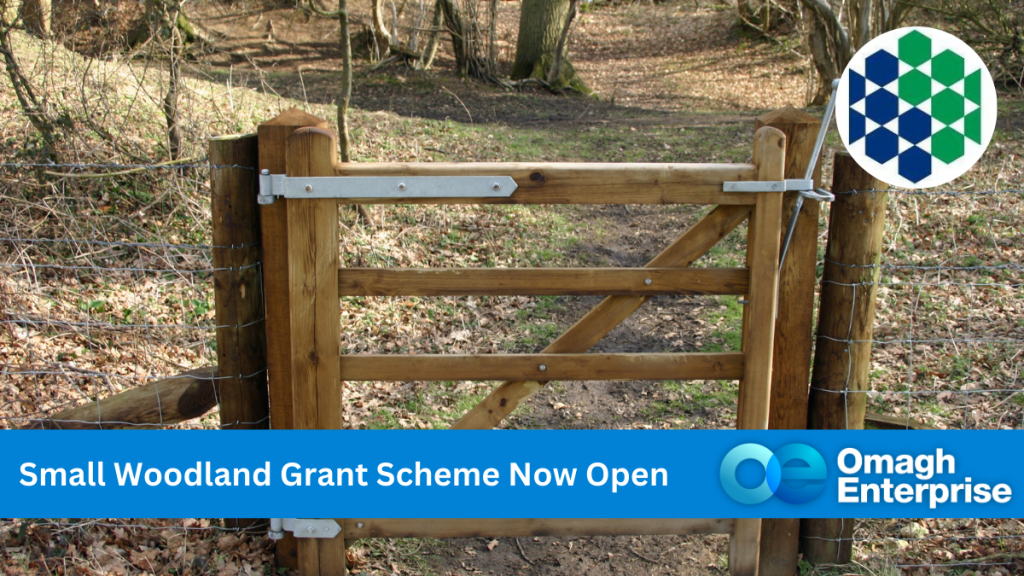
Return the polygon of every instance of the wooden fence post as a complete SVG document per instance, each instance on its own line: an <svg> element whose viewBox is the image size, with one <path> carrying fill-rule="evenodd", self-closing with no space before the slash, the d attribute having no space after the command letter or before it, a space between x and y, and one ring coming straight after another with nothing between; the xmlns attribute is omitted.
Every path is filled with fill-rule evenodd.
<svg viewBox="0 0 1024 576"><path fill-rule="evenodd" d="M846 153L836 153L832 190L837 196L832 205L821 292L818 334L811 385L808 425L813 429L863 429L875 311L875 303L884 230L887 193L879 190L882 184L866 172ZM851 561L853 519L804 519L801 527L804 556L811 562L845 564Z"/></svg>
<svg viewBox="0 0 1024 576"><path fill-rule="evenodd" d="M759 192L748 226L747 262L750 272L748 303L744 312L742 345L745 356L744 378L740 383L737 417L737 429L767 430L769 419L774 332L776 314L781 226L782 193L773 192ZM732 576L758 576L762 519L737 519L730 540L729 570ZM763 181L783 180L786 144L786 136L777 129L765 127L756 131L754 139L754 163L757 167L756 179Z"/></svg>
<svg viewBox="0 0 1024 576"><path fill-rule="evenodd" d="M261 271L262 256L259 212L257 202L257 135L235 135L210 139L209 156L211 164L211 205L213 225L213 249L215 313L218 362L216 386L222 428L226 430L269 428L269 412L266 373L266 348ZM251 519L224 519L227 527L248 528L258 521Z"/></svg>
<svg viewBox="0 0 1024 576"><path fill-rule="evenodd" d="M260 206L263 243L263 287L265 296L268 380L269 384L270 424L272 429L294 429L291 373L291 361L290 296L288 274L289 261L286 240L288 231L286 207L288 200L278 199L274 204ZM311 126L327 129L327 121L293 108L258 126L259 154L258 168L276 174L286 174L286 140L296 129ZM276 542L275 555L278 566L295 569L298 565L297 544L291 534L286 533L285 538Z"/></svg>
<svg viewBox="0 0 1024 576"><path fill-rule="evenodd" d="M340 379L340 304L338 288L339 252L338 203L335 199L292 199L286 205L289 291L292 297L290 312L291 345L290 358L293 393L293 418L296 429L340 429L344 426L342 410L342 383ZM334 134L321 128L307 127L294 131L286 142L287 175L291 177L306 176L333 176L337 147ZM345 539L341 536L331 539L301 539L298 543L298 564L301 576L343 576L346 571ZM339 453L344 446L332 446L332 452Z"/></svg>
<svg viewBox="0 0 1024 576"><path fill-rule="evenodd" d="M807 421L808 385L810 376L817 255L817 242L820 202L805 199L780 273L778 311L775 326L769 429L805 429ZM790 105L757 117L754 130L767 126L781 130L786 136L785 179L803 179L810 162L818 160L812 156L821 120ZM796 573L799 548L799 519L764 519L762 523L760 565L760 576L790 576ZM798 192L787 192L784 196L782 211L782 230L785 235ZM821 163L817 162L813 175L815 186L820 186Z"/></svg>

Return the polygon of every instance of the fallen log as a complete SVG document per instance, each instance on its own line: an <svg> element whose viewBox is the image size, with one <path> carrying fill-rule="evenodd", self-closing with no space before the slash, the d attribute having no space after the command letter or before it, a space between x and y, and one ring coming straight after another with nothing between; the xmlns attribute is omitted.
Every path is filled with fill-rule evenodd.
<svg viewBox="0 0 1024 576"><path fill-rule="evenodd" d="M216 367L207 367L190 371L121 392L103 399L70 409L51 416L33 421L22 429L61 429L70 430L135 428L141 426L174 424L201 417L217 406L217 395L215 389Z"/></svg>

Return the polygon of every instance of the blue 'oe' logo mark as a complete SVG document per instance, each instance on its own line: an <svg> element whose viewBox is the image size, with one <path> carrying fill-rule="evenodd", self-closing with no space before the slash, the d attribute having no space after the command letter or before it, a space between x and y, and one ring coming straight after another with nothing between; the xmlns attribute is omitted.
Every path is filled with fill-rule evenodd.
<svg viewBox="0 0 1024 576"><path fill-rule="evenodd" d="M759 444L748 443L738 446L727 453L720 466L720 481L727 494L736 501L743 504L758 504L766 501L774 495L784 502L792 504L803 504L816 498L824 489L827 471L824 459L818 451L804 444L794 443L786 445L774 452ZM765 476L763 482L754 488L747 488L741 485L737 479L737 471L740 464L748 460L753 460L764 466ZM801 461L804 465L793 465Z"/></svg>

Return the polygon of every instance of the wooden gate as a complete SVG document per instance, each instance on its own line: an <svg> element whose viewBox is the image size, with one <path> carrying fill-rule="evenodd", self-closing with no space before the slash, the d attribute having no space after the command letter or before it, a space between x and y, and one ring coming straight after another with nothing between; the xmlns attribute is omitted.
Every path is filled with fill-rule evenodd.
<svg viewBox="0 0 1024 576"><path fill-rule="evenodd" d="M342 382L348 380L490 380L505 381L452 427L462 429L491 429L549 380L584 380L740 380L736 426L741 429L768 428L779 272L783 192L723 193L724 181L783 181L786 139L782 131L764 126L754 135L753 164L386 163L378 164L338 164L335 138L324 121L293 109L259 126L260 169L289 176L511 176L519 188L508 198L391 198L343 199L343 203L528 204L715 204L714 209L643 268L549 269L413 269L339 268L338 199L282 198L262 208L264 271L272 427L276 429L342 429ZM493 295L606 295L606 299L538 354L476 355L340 355L340 296ZM730 533L729 567L733 575L757 575L762 521L758 519L599 519L443 520L338 518L344 536L329 540L304 539L297 541L297 562L302 576L345 574L345 540L374 537L430 537ZM706 353L584 354L588 349L654 295L746 295L741 353ZM746 268L688 268L691 264L740 224L749 218Z"/></svg>

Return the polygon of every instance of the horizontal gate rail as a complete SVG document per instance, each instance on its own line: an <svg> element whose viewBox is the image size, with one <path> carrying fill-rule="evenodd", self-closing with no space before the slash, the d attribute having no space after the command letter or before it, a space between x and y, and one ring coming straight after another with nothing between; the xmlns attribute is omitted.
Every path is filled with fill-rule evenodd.
<svg viewBox="0 0 1024 576"><path fill-rule="evenodd" d="M744 377L744 355L740 353L690 353L686 354L664 353L640 353L636 354L475 354L465 355L443 354L375 354L343 355L340 362L341 379L352 381L494 380L734 380Z"/></svg>
<svg viewBox="0 0 1024 576"><path fill-rule="evenodd" d="M723 182L755 180L755 166L751 164L716 164L534 163L381 163L349 164L334 167L335 175L343 176L510 176L519 187L510 197L405 198L399 196L382 198L347 198L341 201L347 204L702 204L751 205L756 202L757 193L723 192Z"/></svg>
<svg viewBox="0 0 1024 576"><path fill-rule="evenodd" d="M665 295L745 295L748 289L749 270L745 268L695 269L663 268L476 268L472 269L366 268L340 268L338 276L340 296L429 296L488 295L501 296L524 295L624 295L640 296Z"/></svg>
<svg viewBox="0 0 1024 576"><path fill-rule="evenodd" d="M344 519L339 521L346 539L371 538L436 538L503 537L613 535L664 535L725 534L733 532L734 519Z"/></svg>

